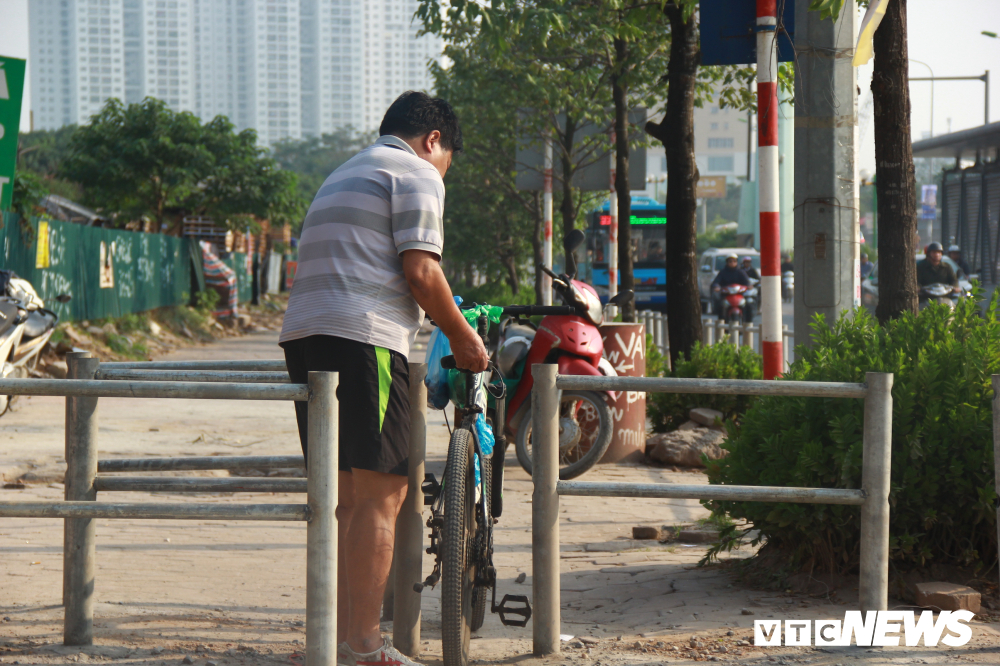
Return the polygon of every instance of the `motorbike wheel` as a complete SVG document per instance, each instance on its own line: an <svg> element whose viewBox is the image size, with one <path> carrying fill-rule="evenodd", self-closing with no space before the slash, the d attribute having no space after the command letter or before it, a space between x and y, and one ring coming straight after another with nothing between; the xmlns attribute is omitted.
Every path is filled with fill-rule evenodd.
<svg viewBox="0 0 1000 666"><path fill-rule="evenodd" d="M467 666L469 662L469 645L472 631L475 570L476 559L473 554L476 540L475 497L475 481L472 438L470 431L458 428L451 436L444 480L445 504L445 519L442 534L442 587L441 602L443 658L445 666Z"/></svg>
<svg viewBox="0 0 1000 666"><path fill-rule="evenodd" d="M589 470L602 458L610 445L613 433L612 414L603 394L591 391L562 391L560 407L560 426L559 479L566 480L577 477ZM532 416L530 405L518 427L515 448L519 463L530 475L532 471L531 444Z"/></svg>

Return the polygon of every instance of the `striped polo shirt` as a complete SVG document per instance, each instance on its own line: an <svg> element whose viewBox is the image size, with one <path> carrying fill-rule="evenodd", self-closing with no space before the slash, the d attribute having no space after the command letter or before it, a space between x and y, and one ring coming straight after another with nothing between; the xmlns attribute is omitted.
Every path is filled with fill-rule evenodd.
<svg viewBox="0 0 1000 666"><path fill-rule="evenodd" d="M383 347L408 356L410 345L425 316L413 297L404 276L401 255L405 250L420 249L442 256L444 185L438 170L398 137L386 134L335 170L325 181L312 202L302 228L297 269L279 340L283 342L315 335L329 335Z"/></svg>

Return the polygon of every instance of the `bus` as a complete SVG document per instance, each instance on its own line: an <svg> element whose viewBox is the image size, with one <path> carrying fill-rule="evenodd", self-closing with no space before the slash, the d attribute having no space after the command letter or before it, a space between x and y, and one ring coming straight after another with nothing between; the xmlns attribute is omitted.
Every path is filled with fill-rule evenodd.
<svg viewBox="0 0 1000 666"><path fill-rule="evenodd" d="M631 196L631 239L634 281L636 309L665 311L666 301L666 210L664 205L649 197ZM605 201L602 206L588 215L587 240L582 249L586 256L578 257L579 273L582 279L595 287L604 303L608 297L608 271L609 233L611 221L609 202Z"/></svg>

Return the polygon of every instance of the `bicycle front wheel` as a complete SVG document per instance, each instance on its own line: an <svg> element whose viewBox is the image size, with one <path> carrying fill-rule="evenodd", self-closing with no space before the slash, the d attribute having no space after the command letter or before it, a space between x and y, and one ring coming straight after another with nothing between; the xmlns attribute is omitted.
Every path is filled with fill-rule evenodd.
<svg viewBox="0 0 1000 666"><path fill-rule="evenodd" d="M445 501L444 506L445 519L442 535L442 641L445 666L467 666L474 611L473 607L474 583L476 571L473 544L476 530L474 456L471 432L458 428L452 434L444 480Z"/></svg>

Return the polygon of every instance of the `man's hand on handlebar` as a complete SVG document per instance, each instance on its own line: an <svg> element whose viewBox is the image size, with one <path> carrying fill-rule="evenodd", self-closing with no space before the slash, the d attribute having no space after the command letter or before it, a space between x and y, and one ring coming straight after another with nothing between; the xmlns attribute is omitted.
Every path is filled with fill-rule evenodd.
<svg viewBox="0 0 1000 666"><path fill-rule="evenodd" d="M482 340L473 328L466 326L465 331L461 334L449 339L456 366L460 369L476 372L482 372L487 369L489 358Z"/></svg>

